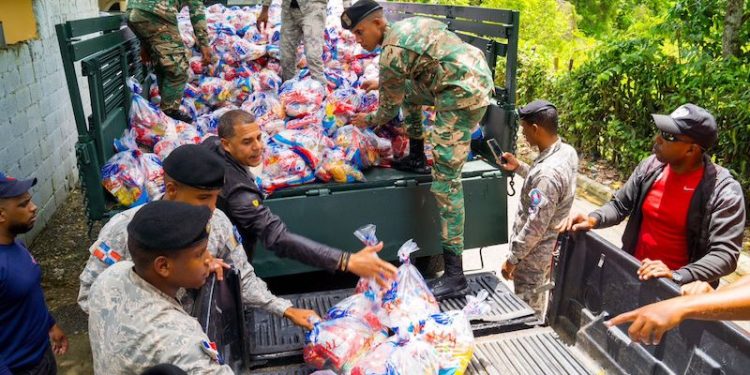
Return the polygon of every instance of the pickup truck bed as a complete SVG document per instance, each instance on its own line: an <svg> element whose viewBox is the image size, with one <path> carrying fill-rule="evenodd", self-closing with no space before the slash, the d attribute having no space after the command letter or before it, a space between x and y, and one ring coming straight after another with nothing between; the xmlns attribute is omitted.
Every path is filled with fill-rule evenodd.
<svg viewBox="0 0 750 375"><path fill-rule="evenodd" d="M535 326L531 310L490 272L470 275L472 293L484 288L491 292L492 312L485 321L472 321L477 346L467 374L691 374L748 374L750 367L750 335L731 322L687 321L666 334L660 345L644 346L632 342L627 336L627 325L609 328L603 324L610 317L647 304L679 295L677 284L664 280L639 281L636 276L637 261L593 232L562 238L559 257L556 261L555 286L547 314L549 326ZM247 315L248 332L252 373L267 374L308 374L313 372L302 363L300 353L303 342L302 332L277 319L260 312L252 312ZM351 294L351 288L289 296L293 300L308 308L324 311L326 307ZM441 310L461 308L465 302L462 298L441 302Z"/></svg>

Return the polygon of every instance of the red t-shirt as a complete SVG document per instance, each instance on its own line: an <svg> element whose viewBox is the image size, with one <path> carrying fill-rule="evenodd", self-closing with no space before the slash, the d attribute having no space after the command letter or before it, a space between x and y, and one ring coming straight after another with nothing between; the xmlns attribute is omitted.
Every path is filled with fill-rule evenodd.
<svg viewBox="0 0 750 375"><path fill-rule="evenodd" d="M635 253L635 257L640 260L647 258L654 260L660 260L672 270L676 270L688 264L689 260L687 238L687 215L691 200L704 172L704 168L685 174L676 174L668 164L652 186L643 203L642 210L643 216L638 240Z"/></svg>

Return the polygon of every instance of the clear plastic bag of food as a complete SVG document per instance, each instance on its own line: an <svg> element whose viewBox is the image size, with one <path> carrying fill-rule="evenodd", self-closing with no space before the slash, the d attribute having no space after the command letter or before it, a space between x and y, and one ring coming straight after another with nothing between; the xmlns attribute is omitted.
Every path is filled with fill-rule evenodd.
<svg viewBox="0 0 750 375"><path fill-rule="evenodd" d="M303 117L318 112L321 108L322 103L325 96L325 90L321 83L308 76L300 79L292 79L282 84L280 91L280 98L288 117Z"/></svg>
<svg viewBox="0 0 750 375"><path fill-rule="evenodd" d="M324 152L334 146L331 139L325 136L320 128L309 128L302 130L283 130L271 138L276 143L288 147L300 156L311 169L315 170L324 156Z"/></svg>
<svg viewBox="0 0 750 375"><path fill-rule="evenodd" d="M266 123L275 120L283 120L284 116L284 112L281 103L275 94L271 92L257 91L251 94L246 101L242 104L241 109L254 115L257 122L262 126Z"/></svg>
<svg viewBox="0 0 750 375"><path fill-rule="evenodd" d="M403 264L399 266L396 280L392 283L390 288L383 296L383 304L387 317L383 323L392 328L408 326L418 326L420 321L432 314L440 313L439 305L433 295L419 271L411 264L410 255L420 249L413 240L409 240L401 246L398 252L399 259Z"/></svg>
<svg viewBox="0 0 750 375"><path fill-rule="evenodd" d="M145 178L145 187L148 193L149 199L153 199L163 194L165 189L164 172L162 165L162 159L154 153L142 153L139 158L141 168Z"/></svg>
<svg viewBox="0 0 750 375"><path fill-rule="evenodd" d="M368 323L373 330L380 330L384 328L378 316L380 308L379 303L373 294L357 293L340 301L328 310L325 317L326 320L336 319L348 316L358 318Z"/></svg>
<svg viewBox="0 0 750 375"><path fill-rule="evenodd" d="M317 369L331 369L339 373L348 373L358 359L373 347L386 340L387 336L384 331L373 330L371 326L363 320L350 316L345 316L336 319L321 321L315 324L312 331L307 333L306 342L303 352L305 362Z"/></svg>
<svg viewBox="0 0 750 375"><path fill-rule="evenodd" d="M425 342L410 336L402 336L394 335L384 342L375 347L355 364L351 371L351 375L424 375L453 374L449 372L442 373L437 363L438 357L434 348Z"/></svg>
<svg viewBox="0 0 750 375"><path fill-rule="evenodd" d="M170 134L176 134L175 127L176 121L167 116L135 91L132 96L129 117L130 127L136 130L136 139L139 143L151 148L163 137Z"/></svg>
<svg viewBox="0 0 750 375"><path fill-rule="evenodd" d="M232 50L237 60L242 61L247 61L256 60L266 55L266 45L259 45L242 38L236 37L233 41Z"/></svg>
<svg viewBox="0 0 750 375"><path fill-rule="evenodd" d="M490 312L491 308L485 301L490 294L485 290L483 290L475 296L466 295L467 302L465 307L461 310L454 310L430 315L424 322L417 337L434 347L438 355L441 373L446 373L460 375L464 374L472 357L475 343L470 320L482 317Z"/></svg>
<svg viewBox="0 0 750 375"><path fill-rule="evenodd" d="M165 160L173 150L180 146L187 144L195 144L200 143L202 138L197 129L191 125L186 124L178 128L178 135L164 138L154 146L154 152L161 160Z"/></svg>
<svg viewBox="0 0 750 375"><path fill-rule="evenodd" d="M347 125L337 129L334 135L334 143L345 151L346 155L345 160L351 165L363 170L379 164L380 152L378 149L378 145L374 138L367 136L358 128L352 125Z"/></svg>
<svg viewBox="0 0 750 375"><path fill-rule="evenodd" d="M350 88L341 88L334 91L326 97L326 109L332 108L332 113L336 118L336 126L340 127L349 123L351 117L356 113L359 106L361 97L357 90L349 87Z"/></svg>
<svg viewBox="0 0 750 375"><path fill-rule="evenodd" d="M138 146L136 142L136 137L137 133L136 133L135 129L131 128L130 129L126 129L123 133L122 137L114 140L113 144L116 151L119 152L130 150L137 150Z"/></svg>
<svg viewBox="0 0 750 375"><path fill-rule="evenodd" d="M146 180L141 167L139 157L141 153L137 150L129 150L120 152L112 156L109 161L103 165L101 170L102 178L102 184L108 192L113 195L120 204L126 207L131 207L148 202L148 194L144 188Z"/></svg>
<svg viewBox="0 0 750 375"><path fill-rule="evenodd" d="M276 144L272 141L267 143L264 151L263 166L263 170L261 176L262 183L261 187L266 194L271 194L277 190L292 186L300 185L314 181L315 177L312 170L300 156L290 148Z"/></svg>
<svg viewBox="0 0 750 375"><path fill-rule="evenodd" d="M282 84L282 80L278 73L270 69L262 69L255 77L255 81L257 84L256 91L271 91L277 93Z"/></svg>
<svg viewBox="0 0 750 375"><path fill-rule="evenodd" d="M286 128L292 130L300 130L307 129L311 127L315 127L320 128L322 122L322 118L320 113L313 113L300 118L296 118L289 120L286 124Z"/></svg>

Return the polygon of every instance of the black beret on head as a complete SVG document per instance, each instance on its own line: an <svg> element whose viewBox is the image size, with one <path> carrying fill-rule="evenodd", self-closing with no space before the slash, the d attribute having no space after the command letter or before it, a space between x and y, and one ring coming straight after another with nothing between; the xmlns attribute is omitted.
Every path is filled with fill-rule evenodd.
<svg viewBox="0 0 750 375"><path fill-rule="evenodd" d="M204 146L192 144L179 146L163 161L163 167L166 174L173 179L182 184L201 189L210 190L223 188L224 183L225 169L223 160L214 152Z"/></svg>
<svg viewBox="0 0 750 375"><path fill-rule="evenodd" d="M556 109L555 105L545 100L535 100L518 109L519 118L523 119L527 118L543 110L550 109Z"/></svg>
<svg viewBox="0 0 750 375"><path fill-rule="evenodd" d="M187 249L206 239L208 235L207 227L212 214L210 209L206 206L196 206L181 202L160 200L148 203L139 210L133 217L127 228L129 238L137 243L142 250L149 251L177 251Z"/></svg>
<svg viewBox="0 0 750 375"><path fill-rule="evenodd" d="M360 0L350 7L344 10L341 16L341 23L343 28L347 30L351 30L372 13L382 8L382 6L376 2L371 0Z"/></svg>

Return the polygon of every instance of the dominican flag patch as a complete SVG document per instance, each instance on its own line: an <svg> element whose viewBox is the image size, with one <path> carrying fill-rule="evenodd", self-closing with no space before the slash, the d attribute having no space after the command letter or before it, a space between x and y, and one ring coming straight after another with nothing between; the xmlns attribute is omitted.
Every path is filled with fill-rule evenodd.
<svg viewBox="0 0 750 375"><path fill-rule="evenodd" d="M223 359L218 351L217 346L215 342L210 342L207 340L201 340L201 349L212 358L216 362L223 365L224 363Z"/></svg>
<svg viewBox="0 0 750 375"><path fill-rule="evenodd" d="M95 245L95 249L93 250L92 255L104 263L110 266L118 262L122 259L122 255L113 249L104 241L98 241Z"/></svg>

